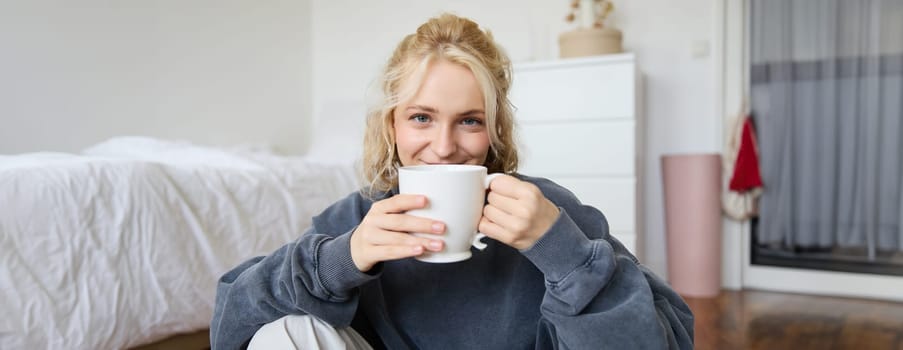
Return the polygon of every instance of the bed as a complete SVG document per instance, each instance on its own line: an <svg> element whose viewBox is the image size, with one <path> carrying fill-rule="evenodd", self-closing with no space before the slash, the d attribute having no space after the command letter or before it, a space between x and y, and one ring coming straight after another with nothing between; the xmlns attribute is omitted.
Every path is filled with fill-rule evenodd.
<svg viewBox="0 0 903 350"><path fill-rule="evenodd" d="M331 162L309 157L287 157L256 147L216 148L142 137L120 137L103 142L76 154L38 153L0 156L0 307L5 315L0 321L0 345L10 349L124 349L142 346L182 334L203 335L211 319L217 278L244 259L270 252L304 232L314 216L331 203L357 189L359 185L352 162Z"/></svg>

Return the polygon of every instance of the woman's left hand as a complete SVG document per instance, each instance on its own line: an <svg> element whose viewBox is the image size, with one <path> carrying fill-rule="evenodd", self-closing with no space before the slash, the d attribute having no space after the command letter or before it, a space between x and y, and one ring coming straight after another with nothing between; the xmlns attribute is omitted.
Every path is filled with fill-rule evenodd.
<svg viewBox="0 0 903 350"><path fill-rule="evenodd" d="M523 250L531 247L544 235L557 219L559 215L559 209L543 195L539 188L533 184L508 175L502 175L497 177L491 182L487 199L488 203L483 210L483 216L479 224L479 231L487 236L519 250Z"/></svg>

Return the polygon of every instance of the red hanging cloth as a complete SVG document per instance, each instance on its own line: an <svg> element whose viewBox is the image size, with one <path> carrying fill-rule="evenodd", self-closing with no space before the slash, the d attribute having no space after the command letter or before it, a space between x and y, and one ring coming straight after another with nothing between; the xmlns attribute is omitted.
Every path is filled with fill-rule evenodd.
<svg viewBox="0 0 903 350"><path fill-rule="evenodd" d="M729 183L729 190L737 192L745 192L763 186L759 165L758 148L754 129L751 118L747 115L744 119L740 145L738 151L733 173Z"/></svg>

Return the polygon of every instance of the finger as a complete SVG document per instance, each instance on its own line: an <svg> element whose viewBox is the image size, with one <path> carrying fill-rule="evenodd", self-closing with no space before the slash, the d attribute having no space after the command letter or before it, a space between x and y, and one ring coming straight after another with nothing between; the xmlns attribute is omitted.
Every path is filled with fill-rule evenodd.
<svg viewBox="0 0 903 350"><path fill-rule="evenodd" d="M371 210L376 210L381 213L402 213L409 210L418 209L426 207L428 201L426 197L422 195L406 194L396 194L398 195L373 203Z"/></svg>
<svg viewBox="0 0 903 350"><path fill-rule="evenodd" d="M496 192L490 192L487 198L487 202L491 205L509 214L523 217L527 215L525 206L520 203L517 199L505 196Z"/></svg>
<svg viewBox="0 0 903 350"><path fill-rule="evenodd" d="M510 232L519 232L523 230L524 224L526 221L517 217L507 213L492 205L485 205L483 212L483 216L499 226L504 230Z"/></svg>
<svg viewBox="0 0 903 350"><path fill-rule="evenodd" d="M507 244L509 240L508 238L510 235L503 227L495 223L486 217L484 216L481 220L478 226L479 231L487 236L496 240Z"/></svg>
<svg viewBox="0 0 903 350"><path fill-rule="evenodd" d="M505 175L497 177L490 185L490 192L496 192L501 195L517 199L523 199L536 198L541 195L541 191L536 186L531 183L520 180L512 176Z"/></svg>
<svg viewBox="0 0 903 350"><path fill-rule="evenodd" d="M417 245L419 246L374 246L370 247L369 252L373 257L375 261L380 261L395 260L417 256L424 254L424 247Z"/></svg>
<svg viewBox="0 0 903 350"><path fill-rule="evenodd" d="M374 246L408 246L410 247L419 246L432 251L438 251L442 249L444 245L444 241L437 239L431 239L423 237L418 237L410 234L387 231L380 231L379 234L375 234L367 237L367 243Z"/></svg>
<svg viewBox="0 0 903 350"><path fill-rule="evenodd" d="M445 224L436 220L404 214L389 214L387 215L380 215L373 218L373 223L381 229L389 231L411 233L420 233L441 234L445 232Z"/></svg>
<svg viewBox="0 0 903 350"><path fill-rule="evenodd" d="M511 197L517 197L515 196L519 183L523 182L514 177L509 175L502 175L497 177L491 182L489 187L490 191L498 192L500 194Z"/></svg>

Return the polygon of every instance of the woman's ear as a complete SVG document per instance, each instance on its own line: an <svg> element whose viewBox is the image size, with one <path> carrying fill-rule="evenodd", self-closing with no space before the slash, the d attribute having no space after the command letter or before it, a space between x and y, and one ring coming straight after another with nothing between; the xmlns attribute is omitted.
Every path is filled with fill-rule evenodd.
<svg viewBox="0 0 903 350"><path fill-rule="evenodd" d="M391 109L388 114L387 123L388 131L391 138L394 143L395 137L394 138L395 133L395 122L397 107Z"/></svg>
<svg viewBox="0 0 903 350"><path fill-rule="evenodd" d="M392 145L395 146L396 142L395 132L394 113L392 114L394 115L390 115L387 125L387 134Z"/></svg>
<svg viewBox="0 0 903 350"><path fill-rule="evenodd" d="M397 146L398 145L393 142L393 147L392 164L398 167L402 166L399 155L398 156Z"/></svg>

